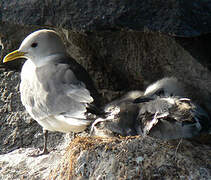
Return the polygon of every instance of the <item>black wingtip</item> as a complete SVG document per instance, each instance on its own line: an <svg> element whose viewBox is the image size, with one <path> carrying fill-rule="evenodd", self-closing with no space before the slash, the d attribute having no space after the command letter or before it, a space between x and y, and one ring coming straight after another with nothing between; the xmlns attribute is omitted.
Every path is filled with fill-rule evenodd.
<svg viewBox="0 0 211 180"><path fill-rule="evenodd" d="M105 118L108 113L107 113L100 108L98 108L94 105L93 104L89 104L89 106L87 108L87 112L93 114L94 114L98 117L102 117Z"/></svg>
<svg viewBox="0 0 211 180"><path fill-rule="evenodd" d="M151 97L138 97L140 98L136 98L133 102L134 103L141 103L148 102L154 99Z"/></svg>

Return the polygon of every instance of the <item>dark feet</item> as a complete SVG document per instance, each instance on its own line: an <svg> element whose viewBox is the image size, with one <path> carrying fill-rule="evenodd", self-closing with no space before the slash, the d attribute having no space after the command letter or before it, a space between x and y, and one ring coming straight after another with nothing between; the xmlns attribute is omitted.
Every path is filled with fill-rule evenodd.
<svg viewBox="0 0 211 180"><path fill-rule="evenodd" d="M38 157L44 155L49 154L49 152L47 148L47 143L48 131L44 129L43 130L44 144L43 150L42 151L35 154L29 155L31 157Z"/></svg>
<svg viewBox="0 0 211 180"><path fill-rule="evenodd" d="M31 154L27 155L30 157L39 157L40 156L49 154L49 150L48 152L47 148L43 149L40 153L40 150L37 150L38 152Z"/></svg>

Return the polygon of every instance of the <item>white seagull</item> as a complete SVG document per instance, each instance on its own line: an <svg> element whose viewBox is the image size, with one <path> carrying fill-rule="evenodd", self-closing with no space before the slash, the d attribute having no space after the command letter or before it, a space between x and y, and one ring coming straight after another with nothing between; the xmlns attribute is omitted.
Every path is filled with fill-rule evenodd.
<svg viewBox="0 0 211 180"><path fill-rule="evenodd" d="M27 59L22 68L21 75L20 91L21 93L21 100L27 111L31 116L34 119L43 127L44 137L44 146L42 154L47 153L47 131L72 132L80 132L86 129L87 126L92 122L94 117L90 119L90 115L94 114L98 114L102 113L95 107L94 97L98 95L91 79L85 69L69 56L59 35L55 31L44 29L43 30L39 30L32 33L25 38L18 49L8 54L2 61L6 62L21 58Z"/></svg>

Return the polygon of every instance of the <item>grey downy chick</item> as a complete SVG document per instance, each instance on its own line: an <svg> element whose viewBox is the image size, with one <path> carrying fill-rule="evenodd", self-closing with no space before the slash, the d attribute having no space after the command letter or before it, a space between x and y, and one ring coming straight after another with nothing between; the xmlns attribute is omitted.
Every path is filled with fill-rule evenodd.
<svg viewBox="0 0 211 180"><path fill-rule="evenodd" d="M91 135L95 136L106 137L114 137L119 135L123 136L127 136L136 135L138 134L135 127L136 127L136 119L138 115L139 111L139 105L132 102L138 97L142 96L144 92L138 91L131 91L126 94L120 98L113 101L107 104L104 108L104 110L107 114L108 115L104 118L100 118L96 119L92 125L91 130Z"/></svg>
<svg viewBox="0 0 211 180"><path fill-rule="evenodd" d="M139 125L137 129L138 134L144 135L148 135L159 138L166 139L191 138L198 135L203 132L209 133L211 125L210 117L201 107L194 103L189 98L185 97L185 92L182 85L176 78L171 77L169 78L165 78L158 81L147 87L144 96L138 98L133 101L139 105L139 114L137 118Z"/></svg>

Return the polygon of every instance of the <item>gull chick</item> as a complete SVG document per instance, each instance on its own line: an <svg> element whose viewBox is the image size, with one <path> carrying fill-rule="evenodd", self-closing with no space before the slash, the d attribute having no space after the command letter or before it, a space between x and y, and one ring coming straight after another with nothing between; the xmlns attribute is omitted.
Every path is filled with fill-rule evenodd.
<svg viewBox="0 0 211 180"><path fill-rule="evenodd" d="M2 61L6 62L21 58L27 59L22 68L21 75L20 91L21 93L21 100L27 111L31 116L34 119L43 127L44 137L44 146L42 154L47 153L47 131L57 131L66 133L69 132L80 132L86 129L93 120L89 114L98 114L102 113L96 109L94 98L98 95L91 79L85 69L69 56L61 39L55 31L51 30L43 29L34 32L26 37L21 44L18 50L16 50L8 54Z"/></svg>
<svg viewBox="0 0 211 180"><path fill-rule="evenodd" d="M109 103L104 107L104 111L107 113L107 117L100 117L95 120L92 124L91 131L91 135L103 137L113 137L118 135L125 136L131 136L138 135L136 128L138 124L137 125L137 120L136 120L139 113L139 106L137 103L133 103L134 100L144 94L142 91L130 91L123 96Z"/></svg>
<svg viewBox="0 0 211 180"><path fill-rule="evenodd" d="M131 91L124 96L108 104L104 109L109 115L104 118L98 118L92 125L91 131L92 135L107 137L111 137L119 135L123 136L140 135L144 136L148 135L157 138L168 140L182 138L191 138L201 134L202 133L209 133L211 126L211 121L209 115L198 105L194 103L191 99L187 98L182 84L175 77L168 77L160 80L147 87L144 93L140 91Z"/></svg>
<svg viewBox="0 0 211 180"><path fill-rule="evenodd" d="M137 103L139 106L139 115L137 116L137 120L139 124L137 127L138 134L144 135L148 135L159 138L164 139L193 138L192 137L199 135L204 132L209 133L211 126L211 121L208 113L190 99L186 97L184 89L182 85L176 78L172 77L167 77L169 78L164 78L148 86L145 91L144 95L134 100L134 103Z"/></svg>

